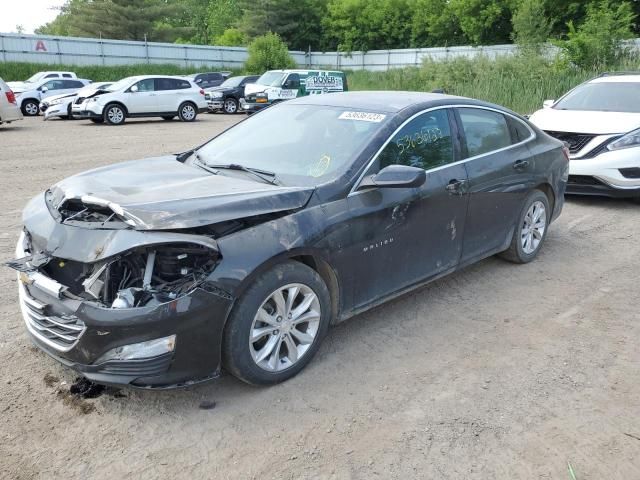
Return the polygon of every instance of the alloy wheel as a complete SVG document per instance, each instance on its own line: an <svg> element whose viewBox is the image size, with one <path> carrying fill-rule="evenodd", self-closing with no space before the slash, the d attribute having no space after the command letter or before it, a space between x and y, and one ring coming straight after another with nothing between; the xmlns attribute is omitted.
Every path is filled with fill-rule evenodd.
<svg viewBox="0 0 640 480"><path fill-rule="evenodd" d="M535 252L538 248L544 236L547 221L545 205L541 201L537 201L532 203L525 216L521 231L521 246L525 254L529 255Z"/></svg>
<svg viewBox="0 0 640 480"><path fill-rule="evenodd" d="M29 102L25 104L25 112L30 116L36 116L38 113L38 109L39 109L38 105L33 102Z"/></svg>
<svg viewBox="0 0 640 480"><path fill-rule="evenodd" d="M227 99L224 103L224 107L225 113L231 114L236 113L237 109L237 104L235 100L231 99Z"/></svg>
<svg viewBox="0 0 640 480"><path fill-rule="evenodd" d="M182 117L186 120L191 120L195 118L196 114L195 108L190 104L187 104L183 106L182 111Z"/></svg>
<svg viewBox="0 0 640 480"><path fill-rule="evenodd" d="M107 115L110 122L116 124L121 123L124 119L124 113L122 109L118 107L111 107L108 112Z"/></svg>
<svg viewBox="0 0 640 480"><path fill-rule="evenodd" d="M254 318L250 331L249 345L252 358L256 365L264 370L271 372L278 372L286 369L297 363L307 352L317 336L320 324L321 312L319 299L312 289L303 284L296 283L283 286L270 294L260 307Z"/></svg>

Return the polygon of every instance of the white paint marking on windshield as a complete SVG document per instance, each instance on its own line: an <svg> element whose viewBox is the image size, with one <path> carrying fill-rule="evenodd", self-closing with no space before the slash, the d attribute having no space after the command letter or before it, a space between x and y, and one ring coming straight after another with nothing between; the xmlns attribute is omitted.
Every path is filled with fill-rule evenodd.
<svg viewBox="0 0 640 480"><path fill-rule="evenodd" d="M345 120L357 120L378 123L382 122L387 116L384 114L365 112L359 112L345 111L337 118Z"/></svg>

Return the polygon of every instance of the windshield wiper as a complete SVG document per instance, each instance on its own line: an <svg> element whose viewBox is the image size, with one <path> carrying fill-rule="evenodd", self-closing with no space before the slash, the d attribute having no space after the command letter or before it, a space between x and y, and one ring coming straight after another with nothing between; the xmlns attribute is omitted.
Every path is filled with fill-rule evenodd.
<svg viewBox="0 0 640 480"><path fill-rule="evenodd" d="M203 168L208 167L204 169L225 169L238 171L242 171L250 174L258 178L267 183L274 185L280 185L280 183L277 179L277 173L269 171L246 166L238 164L223 164L213 165L203 164ZM196 160L200 163L202 163L198 157L196 151Z"/></svg>

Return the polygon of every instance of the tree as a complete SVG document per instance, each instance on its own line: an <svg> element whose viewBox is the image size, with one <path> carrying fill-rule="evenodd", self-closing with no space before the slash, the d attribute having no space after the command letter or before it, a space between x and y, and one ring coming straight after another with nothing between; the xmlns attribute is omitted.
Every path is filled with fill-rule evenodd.
<svg viewBox="0 0 640 480"><path fill-rule="evenodd" d="M513 29L512 38L520 47L526 53L540 53L545 42L549 39L552 29L552 25L545 15L544 5L538 0L522 0L514 14L512 20Z"/></svg>
<svg viewBox="0 0 640 480"><path fill-rule="evenodd" d="M624 1L600 0L588 6L584 22L576 27L572 21L568 22L568 40L556 42L567 59L574 64L583 68L600 68L613 63L626 53L623 41L633 37L633 28L636 16L630 3Z"/></svg>
<svg viewBox="0 0 640 480"><path fill-rule="evenodd" d="M220 46L243 46L247 44L247 39L243 32L236 28L230 28L225 30L223 34L219 36L214 40L214 44Z"/></svg>
<svg viewBox="0 0 640 480"><path fill-rule="evenodd" d="M289 53L287 46L277 34L269 32L262 36L255 38L248 47L249 56L245 64L245 71L256 74L273 69L280 69L293 68L297 65Z"/></svg>
<svg viewBox="0 0 640 480"><path fill-rule="evenodd" d="M511 31L511 0L450 0L449 4L451 9L456 16L464 34L473 44L488 45L505 43L509 43Z"/></svg>
<svg viewBox="0 0 640 480"><path fill-rule="evenodd" d="M456 45L462 44L467 41L461 29L459 21L451 9L449 0L415 0L412 5L411 24L411 46L421 48L437 46Z"/></svg>
<svg viewBox="0 0 640 480"><path fill-rule="evenodd" d="M375 2L368 0L329 0L328 11L324 21L325 32L331 43L343 51L351 51L379 49L405 48L409 46L411 39L412 10L409 5L411 0L379 0Z"/></svg>

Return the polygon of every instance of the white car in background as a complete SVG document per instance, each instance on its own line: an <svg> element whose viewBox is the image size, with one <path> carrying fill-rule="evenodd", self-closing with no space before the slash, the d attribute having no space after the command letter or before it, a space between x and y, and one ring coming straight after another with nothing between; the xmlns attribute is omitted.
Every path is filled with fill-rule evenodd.
<svg viewBox="0 0 640 480"><path fill-rule="evenodd" d="M55 95L74 93L92 82L90 80L80 79L74 79L59 78L55 79L43 79L37 82L31 83L26 83L25 89L13 89L22 112L26 116L37 116L39 112L39 108L40 102L48 97Z"/></svg>
<svg viewBox="0 0 640 480"><path fill-rule="evenodd" d="M204 91L188 79L179 77L146 75L130 77L121 80L112 85L106 90L99 91L85 99L81 104L75 103L72 107L72 113L74 117L89 118L95 123L105 122L112 125L119 125L125 122L125 118L148 117L160 117L166 120L172 120L176 115L184 122L194 121L198 113L207 111L207 105Z"/></svg>
<svg viewBox="0 0 640 480"><path fill-rule="evenodd" d="M86 97L90 96L101 90L105 90L115 82L100 82L96 83L92 83L82 88L76 92L52 96L47 98L40 103L40 109L44 116L45 121L52 117L58 117L64 119L68 119L72 118L72 105L76 102L82 103Z"/></svg>
<svg viewBox="0 0 640 480"><path fill-rule="evenodd" d="M634 197L640 199L640 72L607 73L581 84L556 101L548 100L544 102L544 108L536 112L530 117L530 121L553 137L568 143L570 152L570 170L567 193L616 197Z"/></svg>
<svg viewBox="0 0 640 480"><path fill-rule="evenodd" d="M0 78L0 124L6 123L10 123L17 120L21 120L23 116L17 104L15 96L10 87Z"/></svg>
<svg viewBox="0 0 640 480"><path fill-rule="evenodd" d="M14 90L19 90L23 91L28 89L29 84L39 83L40 81L45 79L60 78L66 78L73 79L77 78L77 74L73 72L63 71L41 71L43 72L38 72L33 75L28 79L24 81L19 81L7 82L10 88Z"/></svg>

